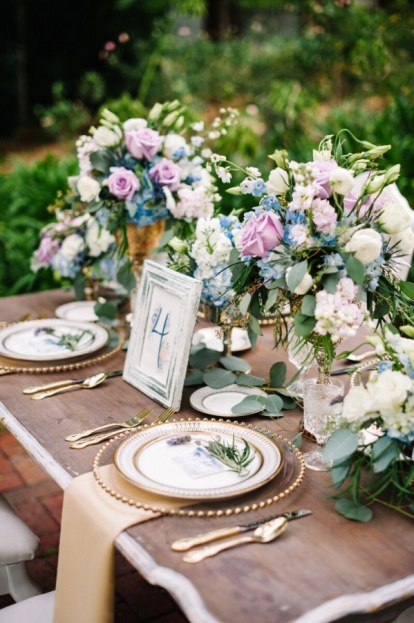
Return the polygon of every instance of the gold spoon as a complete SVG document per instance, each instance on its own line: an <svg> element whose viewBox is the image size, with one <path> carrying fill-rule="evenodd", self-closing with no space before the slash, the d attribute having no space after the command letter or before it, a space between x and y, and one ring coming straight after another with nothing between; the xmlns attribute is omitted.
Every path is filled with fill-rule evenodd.
<svg viewBox="0 0 414 623"><path fill-rule="evenodd" d="M254 531L252 535L248 536L235 537L189 551L182 560L189 563L195 563L203 560L208 557L212 556L224 550L241 544L252 543L267 543L272 541L278 537L287 528L287 519L284 517L280 517L261 525Z"/></svg>
<svg viewBox="0 0 414 623"><path fill-rule="evenodd" d="M80 389L91 389L95 387L104 381L107 377L107 373L99 373L88 378L84 380L81 384L73 385L62 387L52 390L38 393L32 396L32 400L41 400L48 397L53 396L57 394L69 391Z"/></svg>

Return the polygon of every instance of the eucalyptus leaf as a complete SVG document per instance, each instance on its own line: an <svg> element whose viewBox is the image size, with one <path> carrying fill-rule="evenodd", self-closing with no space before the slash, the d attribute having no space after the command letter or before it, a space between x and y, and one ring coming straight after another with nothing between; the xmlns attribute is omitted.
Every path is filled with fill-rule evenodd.
<svg viewBox="0 0 414 623"><path fill-rule="evenodd" d="M347 429L341 429L334 432L329 438L323 450L323 455L326 460L333 461L334 465L340 463L352 455L358 449L358 437L356 433Z"/></svg>
<svg viewBox="0 0 414 623"><path fill-rule="evenodd" d="M346 261L346 269L349 276L356 284L361 285L363 284L365 277L365 269L363 264L352 255L349 255Z"/></svg>
<svg viewBox="0 0 414 623"><path fill-rule="evenodd" d="M225 387L235 382L237 378L235 374L229 371L223 370L218 368L214 368L203 373L203 382L210 387L216 389L220 389Z"/></svg>
<svg viewBox="0 0 414 623"><path fill-rule="evenodd" d="M186 378L184 382L184 386L188 386L201 385L203 384L203 380L204 372L201 370L195 370L191 372L190 372Z"/></svg>
<svg viewBox="0 0 414 623"><path fill-rule="evenodd" d="M292 294L301 282L307 272L308 266L307 261L305 260L300 262L292 267L287 277L287 284L289 289Z"/></svg>
<svg viewBox="0 0 414 623"><path fill-rule="evenodd" d="M116 317L117 311L117 306L110 302L106 301L105 303L96 302L94 306L94 310L97 315L100 319L108 319L112 320Z"/></svg>
<svg viewBox="0 0 414 623"><path fill-rule="evenodd" d="M110 167L114 164L114 158L109 150L99 150L94 152L89 155L89 159L94 169L106 175L109 174Z"/></svg>
<svg viewBox="0 0 414 623"><path fill-rule="evenodd" d="M284 277L281 277L281 278L271 281L270 283L266 285L266 289L269 290L271 290L285 287L286 283L286 281Z"/></svg>
<svg viewBox="0 0 414 623"><path fill-rule="evenodd" d="M314 317L315 313L316 303L316 297L312 295L306 294L308 295L305 295L302 301L301 311L303 315L307 316Z"/></svg>
<svg viewBox="0 0 414 623"><path fill-rule="evenodd" d="M270 386L274 388L283 387L286 377L287 368L285 362L277 362L273 364L269 372L270 382Z"/></svg>
<svg viewBox="0 0 414 623"><path fill-rule="evenodd" d="M196 353L190 357L189 364L190 368L204 369L219 362L221 356L220 352L212 349L204 348Z"/></svg>
<svg viewBox="0 0 414 623"><path fill-rule="evenodd" d="M253 331L249 325L247 328L248 336L251 346L252 349L254 349L256 345L258 336L258 334Z"/></svg>
<svg viewBox="0 0 414 623"><path fill-rule="evenodd" d="M274 290L270 290L268 293L266 302L264 308L265 312L267 312L271 310L271 308L275 306L277 302L278 295L278 291L279 290L275 289Z"/></svg>
<svg viewBox="0 0 414 623"><path fill-rule="evenodd" d="M260 325L257 319L252 315L251 314L249 321L249 327L253 333L255 333L257 335L261 335L262 333Z"/></svg>
<svg viewBox="0 0 414 623"><path fill-rule="evenodd" d="M271 395L266 398L265 407L266 411L270 413L278 414L282 411L283 407L283 401L281 397L277 395Z"/></svg>
<svg viewBox="0 0 414 623"><path fill-rule="evenodd" d="M305 316L305 315L301 313L297 313L294 320L295 332L297 336L302 337L307 337L313 330L315 326L317 321L314 317Z"/></svg>
<svg viewBox="0 0 414 623"><path fill-rule="evenodd" d="M136 287L136 281L132 269L130 262L127 262L118 269L116 278L119 283L129 292Z"/></svg>
<svg viewBox="0 0 414 623"><path fill-rule="evenodd" d="M247 386L258 387L264 385L266 381L264 378L251 375L247 374L241 374L237 376L237 384L243 386Z"/></svg>
<svg viewBox="0 0 414 623"><path fill-rule="evenodd" d="M228 355L224 357L220 357L219 361L223 367L230 371L245 372L249 371L251 365L246 361L238 357L232 355Z"/></svg>
<svg viewBox="0 0 414 623"><path fill-rule="evenodd" d="M336 287L340 279L341 275L339 271L332 274L327 274L327 275L323 277L322 281L324 289L328 292L332 294L334 294L336 290Z"/></svg>
<svg viewBox="0 0 414 623"><path fill-rule="evenodd" d="M336 502L335 507L338 513L349 519L361 522L368 522L372 519L373 515L371 509L352 500L345 499L341 499Z"/></svg>
<svg viewBox="0 0 414 623"><path fill-rule="evenodd" d="M286 410L291 410L296 408L298 406L297 405L296 401L292 398L288 396L282 395L281 397L283 401L283 409Z"/></svg>
<svg viewBox="0 0 414 623"><path fill-rule="evenodd" d="M245 398L239 403L232 407L232 413L237 414L242 414L251 413L254 411L260 411L263 409L263 405L258 396L257 397L252 395Z"/></svg>
<svg viewBox="0 0 414 623"><path fill-rule="evenodd" d="M373 463L373 467L374 473L380 473L387 469L390 464L394 462L399 455L400 451L399 447L396 441L384 435L385 436L379 438L372 446L371 454Z"/></svg>
<svg viewBox="0 0 414 623"><path fill-rule="evenodd" d="M251 294L247 292L242 298L240 301L239 306L239 310L241 315L244 316L248 311L251 301Z"/></svg>
<svg viewBox="0 0 414 623"><path fill-rule="evenodd" d="M297 448L300 449L302 445L303 436L302 433L299 433L291 439L291 443Z"/></svg>
<svg viewBox="0 0 414 623"><path fill-rule="evenodd" d="M331 467L331 474L333 485L338 488L343 484L347 477L349 472L350 462L349 462L336 466Z"/></svg>

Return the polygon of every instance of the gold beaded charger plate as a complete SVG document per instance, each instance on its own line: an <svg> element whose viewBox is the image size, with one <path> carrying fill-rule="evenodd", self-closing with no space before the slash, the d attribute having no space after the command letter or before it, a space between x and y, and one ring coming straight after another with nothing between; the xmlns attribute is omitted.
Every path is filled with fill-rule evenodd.
<svg viewBox="0 0 414 623"><path fill-rule="evenodd" d="M108 332L102 326L84 322L56 319L43 319L14 324L0 331L0 355L15 360L38 361L50 361L65 360L86 355L95 352L103 347L108 342Z"/></svg>
<svg viewBox="0 0 414 623"><path fill-rule="evenodd" d="M283 459L281 450L262 433L225 422L205 421L196 422L174 422L159 425L145 429L120 444L114 456L114 464L124 477L144 490L174 498L197 500L216 499L224 499L236 496L259 487L273 478L281 468ZM208 448L211 443L220 445L220 449L227 448L237 453L239 457L246 453L245 467L229 463L229 454L224 455L224 462L211 453Z"/></svg>
<svg viewBox="0 0 414 623"><path fill-rule="evenodd" d="M99 318L95 312L94 309L96 301L75 301L58 306L55 310L56 317L61 319L88 322L95 322L99 320Z"/></svg>
<svg viewBox="0 0 414 623"><path fill-rule="evenodd" d="M193 392L190 397L190 404L196 410L202 413L215 416L229 418L233 417L236 418L254 414L263 410L264 406L246 411L242 414L236 414L232 412L232 408L248 396L258 395L264 397L268 397L265 392L256 388L245 387L237 384L232 384L220 389L214 389L207 386Z"/></svg>
<svg viewBox="0 0 414 623"><path fill-rule="evenodd" d="M224 499L216 499L210 496L203 500L194 500L190 507L187 498L183 498L183 507L177 508L176 504L172 505L169 500L177 499L170 495L168 496L155 494L155 499L159 498L156 503L145 501L146 490L135 485L136 496L131 497L130 488L123 488L122 481L129 487L131 481L115 468L113 473L118 475L117 479L111 476L111 471L102 471L101 466L113 463L117 448L129 439L140 434L133 431L125 431L119 434L106 443L96 454L93 465L93 474L99 486L107 493L121 502L139 508L166 515L171 515L201 517L226 516L254 511L260 511L294 493L302 483L305 473L305 466L301 452L288 440L276 433L265 428L241 423L206 420L182 420L180 424L208 423L216 425L222 423L238 427L238 434L243 436L249 431L258 432L275 445L282 458L281 464L274 475L269 480L250 490L246 484L245 491L241 491L235 496L226 499L226 506L222 506ZM145 425L141 427L143 431L153 427ZM167 425L156 425L155 428Z"/></svg>

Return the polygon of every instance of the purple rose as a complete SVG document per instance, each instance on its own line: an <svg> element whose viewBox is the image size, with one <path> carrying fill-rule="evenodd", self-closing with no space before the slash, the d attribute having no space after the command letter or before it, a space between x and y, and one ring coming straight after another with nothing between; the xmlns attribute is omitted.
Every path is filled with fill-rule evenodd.
<svg viewBox="0 0 414 623"><path fill-rule="evenodd" d="M138 159L145 159L149 161L155 156L161 146L163 140L157 131L148 128L144 128L139 130L130 130L125 133L125 139L127 148L131 155Z"/></svg>
<svg viewBox="0 0 414 623"><path fill-rule="evenodd" d="M280 218L273 212L265 211L258 216L254 215L244 224L241 237L242 255L263 257L267 251L276 247L282 241L284 230Z"/></svg>
<svg viewBox="0 0 414 623"><path fill-rule="evenodd" d="M134 172L123 167L117 167L119 168L111 167L111 175L107 178L108 187L111 193L119 199L131 200L134 194L134 193L140 189L140 183Z"/></svg>
<svg viewBox="0 0 414 623"><path fill-rule="evenodd" d="M172 191L177 190L180 185L181 180L180 177L180 168L172 161L166 158L162 158L150 171L150 176L154 181L163 186L167 186Z"/></svg>

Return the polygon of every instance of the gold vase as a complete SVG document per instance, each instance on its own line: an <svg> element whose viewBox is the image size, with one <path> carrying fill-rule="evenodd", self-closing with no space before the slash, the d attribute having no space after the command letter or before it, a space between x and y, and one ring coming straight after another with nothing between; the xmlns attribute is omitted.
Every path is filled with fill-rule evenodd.
<svg viewBox="0 0 414 623"><path fill-rule="evenodd" d="M132 268L136 283L137 288L141 278L143 263L154 249L158 246L162 235L165 229L165 220L163 219L148 225L139 227L132 223L127 223L126 234L128 249L128 254L132 264Z"/></svg>

